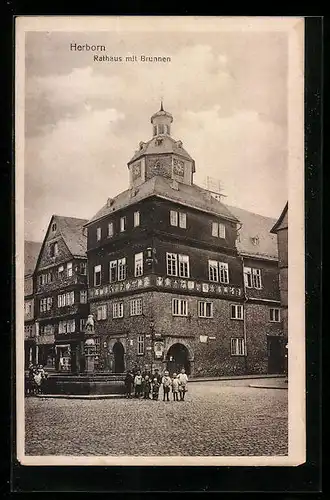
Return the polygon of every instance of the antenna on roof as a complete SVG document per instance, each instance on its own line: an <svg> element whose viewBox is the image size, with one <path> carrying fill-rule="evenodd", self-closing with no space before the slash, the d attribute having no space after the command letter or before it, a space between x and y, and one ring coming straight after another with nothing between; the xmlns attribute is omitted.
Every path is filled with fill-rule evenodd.
<svg viewBox="0 0 330 500"><path fill-rule="evenodd" d="M223 189L220 180L209 176L207 176L204 181L205 189L210 193L212 197L219 201L222 201L222 198L226 197L226 195L222 193Z"/></svg>

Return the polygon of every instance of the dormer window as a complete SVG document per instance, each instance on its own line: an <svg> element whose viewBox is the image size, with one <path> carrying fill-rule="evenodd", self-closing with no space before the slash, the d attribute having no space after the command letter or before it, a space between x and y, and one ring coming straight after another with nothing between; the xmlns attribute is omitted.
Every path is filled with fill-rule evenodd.
<svg viewBox="0 0 330 500"><path fill-rule="evenodd" d="M224 239L226 238L226 228L224 224L215 222L212 222L212 236Z"/></svg>
<svg viewBox="0 0 330 500"><path fill-rule="evenodd" d="M57 224L55 223L53 223L51 227L52 232L55 232L57 228Z"/></svg>

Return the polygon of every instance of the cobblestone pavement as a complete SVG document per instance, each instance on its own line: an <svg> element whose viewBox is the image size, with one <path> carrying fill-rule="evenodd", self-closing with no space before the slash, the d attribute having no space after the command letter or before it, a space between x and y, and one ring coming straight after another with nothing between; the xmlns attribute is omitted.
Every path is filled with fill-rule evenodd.
<svg viewBox="0 0 330 500"><path fill-rule="evenodd" d="M247 456L286 455L288 438L287 433L287 390L248 388L249 381L222 381L190 383L186 401L171 402L126 399L84 400L26 398L26 433L25 454L30 455L137 455L148 456L155 455L176 456L180 455L191 456L201 455L208 456Z"/></svg>

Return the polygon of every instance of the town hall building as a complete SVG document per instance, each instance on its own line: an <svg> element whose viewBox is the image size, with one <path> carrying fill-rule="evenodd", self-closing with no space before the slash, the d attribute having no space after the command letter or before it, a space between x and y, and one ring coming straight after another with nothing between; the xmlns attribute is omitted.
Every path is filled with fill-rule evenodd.
<svg viewBox="0 0 330 500"><path fill-rule="evenodd" d="M137 366L143 370L169 369L171 373L184 367L190 376L213 376L252 373L267 373L272 355L268 338L282 336L278 274L276 236L270 233L274 220L227 206L209 192L194 183L195 161L184 148L182 142L173 138L171 131L173 117L162 106L151 118L152 138L145 142L140 142L138 149L128 163L129 175L129 188L108 201L87 224L88 296L90 311L94 318L98 370L119 373ZM273 360L272 372L281 371L280 362Z"/></svg>

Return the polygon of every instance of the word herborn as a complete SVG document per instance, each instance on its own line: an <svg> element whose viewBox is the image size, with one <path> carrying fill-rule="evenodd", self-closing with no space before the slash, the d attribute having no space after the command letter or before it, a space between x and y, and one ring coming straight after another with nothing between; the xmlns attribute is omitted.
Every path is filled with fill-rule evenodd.
<svg viewBox="0 0 330 500"><path fill-rule="evenodd" d="M125 56L127 57L118 56L100 55L94 54L94 61L101 62L156 62L170 62L172 58L163 56L150 56L140 55L139 57L135 55ZM102 52L106 51L106 45L95 45L70 43L70 51Z"/></svg>

